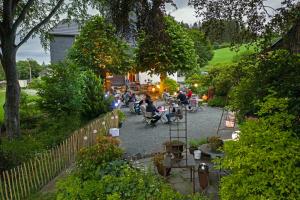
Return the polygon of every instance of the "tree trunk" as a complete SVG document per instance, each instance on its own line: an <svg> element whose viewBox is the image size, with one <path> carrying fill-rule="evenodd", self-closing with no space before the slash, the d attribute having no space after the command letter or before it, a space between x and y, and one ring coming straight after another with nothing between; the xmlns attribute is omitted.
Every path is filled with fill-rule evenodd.
<svg viewBox="0 0 300 200"><path fill-rule="evenodd" d="M167 77L167 74L165 73L161 73L160 76L160 93L162 94L164 91L165 87L164 82Z"/></svg>
<svg viewBox="0 0 300 200"><path fill-rule="evenodd" d="M6 38L2 38L2 54L3 56L2 61L2 65L5 73L7 85L6 88L6 98L4 107L5 113L5 118L6 132L9 138L13 139L12 138L20 136L20 121L19 114L20 92L20 88L18 80L16 65L16 55L17 49L14 44L15 40L15 36L12 34L8 34Z"/></svg>

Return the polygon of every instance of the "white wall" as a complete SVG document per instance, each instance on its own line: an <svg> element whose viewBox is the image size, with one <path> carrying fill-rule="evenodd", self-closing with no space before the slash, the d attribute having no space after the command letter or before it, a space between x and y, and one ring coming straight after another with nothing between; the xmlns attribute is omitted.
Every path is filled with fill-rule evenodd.
<svg viewBox="0 0 300 200"><path fill-rule="evenodd" d="M152 82L153 83L159 83L160 81L160 76L158 75L154 75L150 76L147 72L143 72L142 74L141 72L137 75L139 76L139 80L140 84L146 84L148 81L149 78ZM174 75L168 75L168 77L176 81L177 81L177 73L172 74Z"/></svg>

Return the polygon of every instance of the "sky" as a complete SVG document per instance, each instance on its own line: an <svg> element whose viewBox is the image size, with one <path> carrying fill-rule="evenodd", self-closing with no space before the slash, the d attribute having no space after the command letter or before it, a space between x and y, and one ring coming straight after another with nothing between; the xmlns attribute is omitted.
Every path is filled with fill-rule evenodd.
<svg viewBox="0 0 300 200"><path fill-rule="evenodd" d="M17 54L17 60L21 60L32 59L37 60L41 65L44 61L45 65L50 63L50 55L49 50L46 50L42 48L39 38L31 38L26 43L21 46ZM166 7L167 13L168 13L173 16L176 20L180 22L182 21L189 24L193 24L195 22L199 21L195 15L195 11L194 11L193 7L188 6L188 0L175 0L176 6L177 4L177 9L174 8L169 6ZM281 0L267 0L267 4L276 8L280 6L280 4Z"/></svg>

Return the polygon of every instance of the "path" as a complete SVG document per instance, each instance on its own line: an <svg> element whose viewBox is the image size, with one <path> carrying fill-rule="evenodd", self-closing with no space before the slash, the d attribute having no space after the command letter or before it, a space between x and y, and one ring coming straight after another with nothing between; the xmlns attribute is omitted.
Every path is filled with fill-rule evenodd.
<svg viewBox="0 0 300 200"><path fill-rule="evenodd" d="M156 127L145 126L142 115L131 114L128 109L124 109L127 116L126 120L123 124L123 126L120 131L121 147L125 149L126 153L130 156L140 153L141 154L149 154L157 152L161 150L163 142L169 139L169 126L164 124L159 121ZM205 107L198 112L194 113L188 113L188 138L199 138L211 136L216 135L217 129L221 115L222 111L223 110L219 108ZM231 137L232 130L227 130L220 133L221 138L227 139Z"/></svg>

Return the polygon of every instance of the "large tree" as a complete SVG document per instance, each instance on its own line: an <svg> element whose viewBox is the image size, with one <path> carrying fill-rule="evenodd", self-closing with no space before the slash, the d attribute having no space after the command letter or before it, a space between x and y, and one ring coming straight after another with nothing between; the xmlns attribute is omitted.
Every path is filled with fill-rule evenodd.
<svg viewBox="0 0 300 200"><path fill-rule="evenodd" d="M87 3L88 0L74 0L70 1L58 0L2 0L0 4L0 45L1 49L0 54L0 58L5 74L7 83L5 109L5 123L8 136L12 138L20 135L19 105L20 101L20 89L18 81L18 75L16 65L16 54L19 48L30 38L39 35L44 43L47 37L46 36L50 28L57 24L61 16L67 17L76 16L85 16L88 4Z"/></svg>
<svg viewBox="0 0 300 200"><path fill-rule="evenodd" d="M170 16L166 16L163 20L164 20L164 29L161 30L164 35L160 40L156 40L155 35L148 34L144 32L141 35L139 39L137 51L137 61L138 65L137 69L140 71L148 71L152 74L158 74L161 76L162 82L168 73L182 72L185 73L190 71L194 68L197 68L198 64L197 61L198 57L195 50L193 41L190 37L186 29L184 28Z"/></svg>
<svg viewBox="0 0 300 200"><path fill-rule="evenodd" d="M247 27L240 31L233 32L235 41L240 43L246 40L259 41L264 46L269 45L272 40L275 36L283 35L293 25L300 21L299 8L300 5L298 0L281 0L281 4L275 7L273 1L259 0L218 0L189 0L189 2L196 10L197 15L203 19L203 21L215 20L217 22L221 22L222 20L235 22L237 27ZM215 23L214 26L220 26L221 29L224 24L222 23ZM252 33L250 34L244 34L246 33Z"/></svg>
<svg viewBox="0 0 300 200"><path fill-rule="evenodd" d="M131 62L130 56L132 53L127 43L121 39L116 35L116 31L113 25L109 23L99 16L95 16L88 20L82 28L80 34L77 36L74 44L70 51L69 57L85 70L90 69L100 76L104 79L107 72L115 74L122 74L129 71Z"/></svg>

